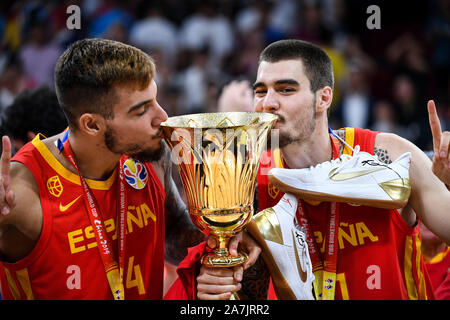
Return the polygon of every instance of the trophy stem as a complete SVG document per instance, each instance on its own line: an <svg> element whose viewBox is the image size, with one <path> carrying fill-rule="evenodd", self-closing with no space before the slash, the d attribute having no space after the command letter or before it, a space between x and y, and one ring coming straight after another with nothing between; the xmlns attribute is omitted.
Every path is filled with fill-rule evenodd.
<svg viewBox="0 0 450 320"><path fill-rule="evenodd" d="M224 236L220 235L217 240L218 244L218 249L216 250L216 254L219 255L224 256L228 256L228 248L229 238L228 238Z"/></svg>
<svg viewBox="0 0 450 320"><path fill-rule="evenodd" d="M222 235L217 235L216 240L219 243L215 250L207 254L202 257L202 264L211 267L232 267L243 264L248 258L248 255L244 252L239 253L238 256L230 256L228 249L228 245L230 238Z"/></svg>

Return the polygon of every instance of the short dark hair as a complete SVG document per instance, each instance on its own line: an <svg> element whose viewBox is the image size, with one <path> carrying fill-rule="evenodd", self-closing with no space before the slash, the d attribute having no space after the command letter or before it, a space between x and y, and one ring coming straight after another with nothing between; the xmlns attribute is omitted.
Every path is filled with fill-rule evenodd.
<svg viewBox="0 0 450 320"><path fill-rule="evenodd" d="M282 60L295 59L301 59L305 69L305 73L310 82L311 91L314 92L326 86L334 88L334 77L332 63L325 51L318 46L306 41L294 39L286 39L274 42L267 46L261 53L259 59L259 64L263 61L274 63Z"/></svg>
<svg viewBox="0 0 450 320"><path fill-rule="evenodd" d="M76 121L83 113L92 113L99 114L105 118L110 119L114 116L112 108L117 98L114 94L113 87L118 85L125 86L142 90L147 87L155 75L155 66L151 57L139 49L117 41L96 38L80 40L72 44L59 58L55 67L55 89L60 104L67 118L70 127L74 129L78 128Z"/></svg>
<svg viewBox="0 0 450 320"><path fill-rule="evenodd" d="M47 86L42 86L33 90L26 90L22 92L16 97L11 105L6 108L3 117L3 128L6 134L15 139L21 139L25 144L28 140L28 130L37 133L41 133L45 136L51 136L62 132L67 126L67 121L59 105L55 92Z"/></svg>

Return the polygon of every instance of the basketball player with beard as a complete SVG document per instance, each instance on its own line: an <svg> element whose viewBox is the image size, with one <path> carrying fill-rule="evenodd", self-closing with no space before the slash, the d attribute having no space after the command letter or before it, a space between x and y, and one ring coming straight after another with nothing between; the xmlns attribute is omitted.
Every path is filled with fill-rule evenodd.
<svg viewBox="0 0 450 320"><path fill-rule="evenodd" d="M148 55L136 48L118 42L101 39L85 39L75 43L61 55L55 68L55 87L59 102L70 125L65 132L48 138L38 135L11 159L11 143L7 137L2 138L3 152L1 160L0 213L0 281L3 299L162 299L163 290L164 258L177 265L186 254L188 248L203 240L203 236L191 223L171 176L170 154L162 139L160 124L167 119L167 114L157 102L157 86L155 82L155 65ZM231 277L230 288L237 289L237 284ZM256 252L250 251L251 260Z"/></svg>
<svg viewBox="0 0 450 320"><path fill-rule="evenodd" d="M271 214L263 215L260 229L270 236L272 255L277 249L277 259L269 262L277 265L276 276L283 275L280 288L299 288L298 281L289 283L287 279L294 279L297 273L305 273L300 260L294 241L289 240L305 230L314 276L300 282L309 285L312 279L315 299L358 300L372 300L435 299L420 249L421 239L418 223L420 220L445 242L450 242L450 220L448 214L450 199L445 183L449 183L449 132L442 133L436 113L434 102L430 100L428 106L435 156L432 164L426 155L412 143L396 135L359 128L344 128L334 131L329 128L328 113L333 97L334 76L331 60L321 48L311 43L295 39L287 39L272 43L263 50L260 56L256 80L253 86L253 104L255 112L269 112L279 116L272 132L278 133L278 148L264 151L261 160L257 179L258 212L267 208L282 208L281 200L290 204L290 198L284 198L284 192L272 184L268 174L271 169L283 171L284 185L290 186L290 193L300 186L309 191L308 186L316 184L324 188L335 170L341 168L343 154L355 157L359 150L377 157L379 162L390 165L407 152L411 153L409 172L410 194L406 205L398 209L387 209L343 202L333 202L323 197L320 202L300 199L297 205L285 205L283 210L273 210ZM222 104L235 110L246 110L251 103L246 97L245 87L233 86L236 90L226 92L231 101L220 98ZM341 195L340 186L354 186L353 194L365 194L351 178L363 176L367 173L356 166L355 175L348 175L334 185L333 193ZM264 264L260 270L252 270L261 280L259 288L264 288ZM207 267L202 267L197 280L208 274ZM374 178L365 182L367 186L380 183ZM300 179L307 175L309 184ZM244 287L247 280L245 276L241 283ZM185 265L187 275L191 265ZM293 212L286 213L290 208L294 208ZM297 229L295 221L302 227Z"/></svg>

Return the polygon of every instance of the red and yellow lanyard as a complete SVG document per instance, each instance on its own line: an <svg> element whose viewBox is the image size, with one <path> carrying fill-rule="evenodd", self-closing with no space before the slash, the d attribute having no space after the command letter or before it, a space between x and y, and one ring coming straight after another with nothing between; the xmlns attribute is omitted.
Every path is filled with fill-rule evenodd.
<svg viewBox="0 0 450 320"><path fill-rule="evenodd" d="M298 199L297 218L299 224L305 231L307 238L308 247L315 277L313 284L316 297L317 300L334 300L335 296L337 267L338 249L339 208L339 204L335 202L330 202L330 211L328 219L327 233L324 242L326 240L324 257L320 252L317 244L315 240L309 216L305 210L302 200ZM333 160L339 156L339 141L335 138L330 136L332 142Z"/></svg>
<svg viewBox="0 0 450 320"><path fill-rule="evenodd" d="M126 239L125 234L127 202L125 187L125 180L123 170L123 161L121 158L119 169L119 176L118 193L119 197L118 214L118 222L119 232L118 237L119 265L114 258L111 242L107 234L105 226L96 200L93 193L80 173L72 150L68 138L68 131L66 131L62 142L57 144L60 149L77 171L84 193L84 199L91 225L94 231L99 251L101 258L111 291L115 300L124 300L124 293L123 278L125 251L125 245Z"/></svg>

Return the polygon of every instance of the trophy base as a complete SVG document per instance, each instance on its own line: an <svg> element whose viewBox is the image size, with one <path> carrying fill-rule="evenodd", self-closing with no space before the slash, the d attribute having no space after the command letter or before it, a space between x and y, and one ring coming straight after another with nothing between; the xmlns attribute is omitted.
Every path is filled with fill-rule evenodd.
<svg viewBox="0 0 450 320"><path fill-rule="evenodd" d="M245 252L240 253L235 257L228 254L228 252L224 253L216 252L211 252L211 253L204 255L201 260L202 264L209 267L232 267L243 264L248 258L248 256Z"/></svg>

